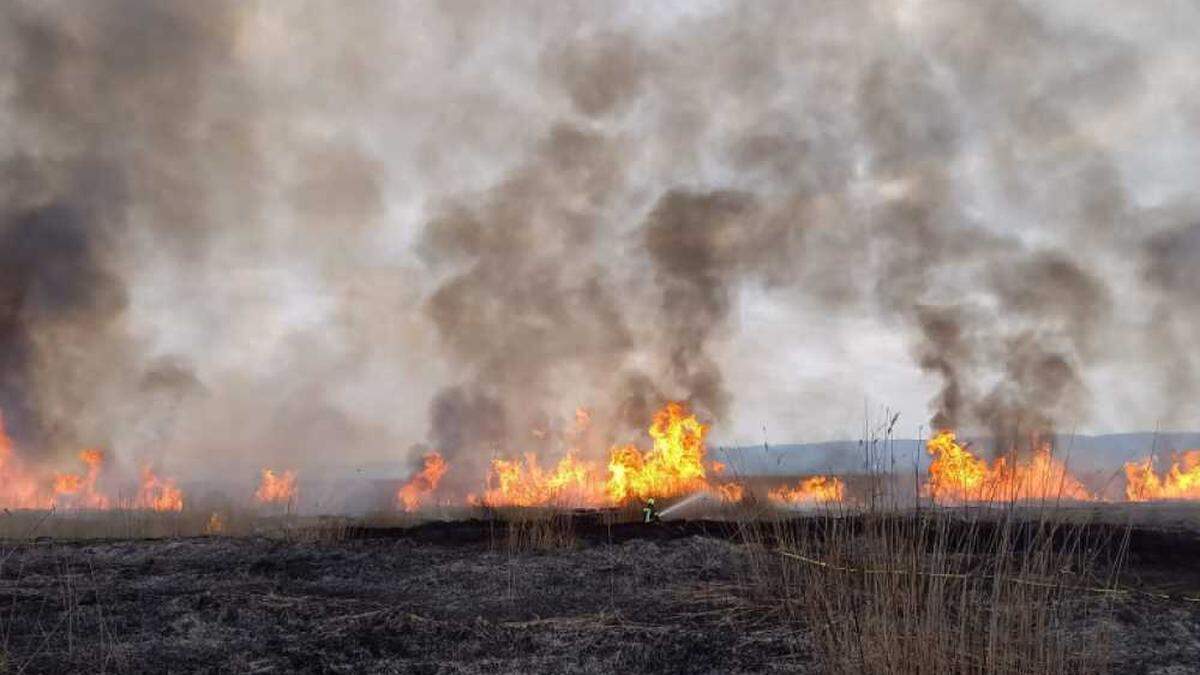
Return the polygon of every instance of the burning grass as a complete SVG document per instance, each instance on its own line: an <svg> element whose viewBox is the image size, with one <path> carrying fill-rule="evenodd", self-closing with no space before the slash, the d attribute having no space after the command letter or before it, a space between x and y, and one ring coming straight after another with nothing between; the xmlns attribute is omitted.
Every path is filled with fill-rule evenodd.
<svg viewBox="0 0 1200 675"><path fill-rule="evenodd" d="M925 487L926 494L938 503L1029 501L1092 501L1094 497L1068 470L1064 462L1054 456L1049 444L1037 443L1029 456L1017 457L1015 452L1006 457L1001 457L990 463L972 453L966 445L959 443L953 431L943 431L928 441L928 451L933 456L929 479Z"/></svg>
<svg viewBox="0 0 1200 675"><path fill-rule="evenodd" d="M1127 480L1126 491L1126 499L1136 502L1172 500L1200 500L1200 450L1192 450L1180 454L1173 458L1168 470L1160 476L1154 469L1152 457L1140 462L1127 463L1123 469Z"/></svg>
<svg viewBox="0 0 1200 675"><path fill-rule="evenodd" d="M528 453L517 459L496 458L491 463L484 492L467 496L467 503L491 507L586 507L595 508L618 507L643 501L649 498L670 499L705 491L725 501L739 502L745 494L742 486L736 482L718 477L725 469L720 463L709 460L705 443L709 427L698 420L682 402L670 402L656 413L647 430L651 443L649 448L642 449L633 444L618 445L609 449L607 463L584 459L577 448L568 448L556 463L546 466L536 454ZM590 424L590 418L581 411L577 411L578 424Z"/></svg>
<svg viewBox="0 0 1200 675"><path fill-rule="evenodd" d="M784 485L770 491L768 496L771 502L782 506L813 505L820 505L841 502L845 499L846 485L840 478L821 476L812 476L801 481L793 487Z"/></svg>
<svg viewBox="0 0 1200 675"><path fill-rule="evenodd" d="M285 470L279 473L269 468L263 468L260 483L254 495L256 501L261 504L278 504L291 505L297 497L297 473L292 470Z"/></svg>
<svg viewBox="0 0 1200 675"><path fill-rule="evenodd" d="M437 488L447 469L447 464L440 454L435 452L425 455L423 459L423 468L399 489L396 498L397 504L406 512L416 511Z"/></svg>
<svg viewBox="0 0 1200 675"><path fill-rule="evenodd" d="M869 461L867 490L853 490L853 476L810 475L795 482L776 476L773 484L764 484L764 477L729 475L725 465L709 457L705 443L709 428L681 403L671 402L655 413L647 429L649 448L630 444L610 447L605 461L588 458L578 448L570 447L554 462L530 452L516 458L494 457L483 476L454 475L469 468L455 467L437 452L428 453L404 483L397 485L387 507L407 513L448 508L600 508L639 507L646 499L677 500L703 494L724 504L771 504L786 511L834 504L875 506L885 491L895 497L896 472L884 472ZM989 460L958 439L954 431L942 431L926 445L932 459L928 475L911 496L937 505L982 504L997 502L1094 502L1103 500L1104 488L1095 492L1075 477L1049 444L1039 443ZM174 479L142 466L138 486L130 492L99 449L79 453L80 471L57 471L25 465L0 427L0 506L12 509L184 511L186 505L204 511L208 506L192 504ZM1125 465L1125 496L1128 501L1200 500L1200 451L1182 452L1161 476L1150 460ZM269 507L287 515L300 507L297 471L291 469L263 468L256 490L237 496L248 504ZM221 532L225 526L220 518L207 520L207 533ZM577 412L577 424L590 425L590 416ZM468 493L472 480L480 480L482 490ZM583 430L577 430L564 438L579 439Z"/></svg>

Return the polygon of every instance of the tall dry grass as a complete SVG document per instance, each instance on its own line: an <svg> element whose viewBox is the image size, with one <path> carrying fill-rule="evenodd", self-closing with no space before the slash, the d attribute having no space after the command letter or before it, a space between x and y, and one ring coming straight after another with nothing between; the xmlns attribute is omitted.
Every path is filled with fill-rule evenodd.
<svg viewBox="0 0 1200 675"><path fill-rule="evenodd" d="M750 580L756 589L811 633L815 650L830 673L1023 673L1102 673L1108 665L1110 594L1124 560L1124 543L1112 528L1097 530L1056 517L1054 509L1029 510L1006 508L924 510L916 513L865 511L858 513L827 511L801 521L780 519L741 526L751 557Z"/></svg>
<svg viewBox="0 0 1200 675"><path fill-rule="evenodd" d="M497 510L496 519L502 526L500 537L493 537L493 547L500 548L510 553L519 553L533 551L552 551L576 548L580 545L575 530L575 524L571 512L567 510L551 508L507 508Z"/></svg>
<svg viewBox="0 0 1200 675"><path fill-rule="evenodd" d="M1114 590L1126 556L1129 527L1089 527L1094 511L1075 509L1055 498L1036 503L996 502L951 508L935 506L922 497L918 457L912 457L912 472L905 478L907 457L898 457L893 435L898 416L888 411L877 424L865 423L861 446L865 487L853 505L831 505L799 518L765 512L737 526L750 554L749 583L812 636L812 646L828 673L907 673L927 675L958 673L1106 673L1109 660Z"/></svg>

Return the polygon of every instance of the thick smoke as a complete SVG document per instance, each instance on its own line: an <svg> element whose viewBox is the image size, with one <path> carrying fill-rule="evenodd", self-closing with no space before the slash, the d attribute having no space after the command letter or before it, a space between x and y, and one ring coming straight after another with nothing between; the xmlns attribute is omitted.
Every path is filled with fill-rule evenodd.
<svg viewBox="0 0 1200 675"><path fill-rule="evenodd" d="M18 206L6 215L0 238L0 283L4 295L0 320L0 406L11 421L9 428L16 438L36 448L53 441L53 421L43 417L36 394L38 338L58 326L97 324L100 329L125 307L124 289L118 278L106 269L101 261L97 234L89 231L85 223L90 214L78 212L79 204L52 202L23 209Z"/></svg>
<svg viewBox="0 0 1200 675"><path fill-rule="evenodd" d="M189 9L180 4L101 2L71 8L49 3L9 3L0 11L1 53L6 66L4 192L0 194L0 284L4 285L0 318L0 407L24 452L70 448L86 443L109 443L110 437L88 438L86 418L112 411L106 388L114 384L114 373L137 376L146 358L132 342L123 322L128 303L129 240L143 231L161 246L178 245L176 254L187 255L189 243L205 239L203 205L195 184L196 165L204 161L203 144L192 140L198 130L201 86L227 46L230 27L228 8L219 3Z"/></svg>
<svg viewBox="0 0 1200 675"><path fill-rule="evenodd" d="M1143 277L1155 291L1149 333L1151 348L1160 355L1161 388L1169 393L1166 409L1160 413L1172 421L1194 414L1194 406L1199 384L1196 361L1193 348L1200 336L1200 267L1200 224L1193 219L1200 218L1200 213L1186 210L1180 213L1169 213L1167 228L1150 234L1145 240L1140 251Z"/></svg>
<svg viewBox="0 0 1200 675"><path fill-rule="evenodd" d="M1200 158L1194 10L1091 9L1090 3L914 2L491 5L450 3L169 3L105 0L85 4L14 2L0 9L0 140L0 408L23 453L64 457L84 444L113 447L119 457L203 469L216 459L256 466L341 466L383 459L408 467L405 448L424 441L457 464L481 465L494 453L549 452L569 441L595 449L640 435L655 407L668 399L686 399L729 440L752 441L764 423L797 440L854 433L863 396L899 407L907 422L979 432L1003 449L1059 428L1114 429L1195 425L1196 364L1199 207L1187 199ZM590 408L593 431L583 436L573 425L577 406Z"/></svg>
<svg viewBox="0 0 1200 675"><path fill-rule="evenodd" d="M1075 425L1086 417L1088 398L1083 373L1104 351L1112 314L1112 296L1100 269L1110 261L1100 253L1090 256L1091 270L1076 256L1092 248L1106 248L1124 214L1124 197L1105 156L1083 144L1067 109L1109 103L1122 92L1133 95L1138 83L1138 60L1127 47L1079 32L1053 30L1044 19L1011 3L985 3L972 10L957 7L931 19L934 24L945 17L956 30L948 41L936 45L940 77L929 62L894 58L869 69L861 90L866 134L871 141L872 170L900 193L883 204L870 235L884 264L875 286L885 309L901 321L915 324L917 363L942 381L931 424L937 428L972 427L990 434L998 450L1019 446L1027 436L1046 434L1062 423ZM1019 184L1043 173L1036 145L1050 141L1079 143L1081 148L1065 157L1070 186L1054 197L1044 223L988 222L973 212L972 186L954 173L984 148L990 148L1002 163L995 169L1004 190L1015 190L1013 210L1029 209L1024 191L1040 189ZM942 77L965 90L982 87L978 100L950 100L936 86ZM995 99L1004 100L1006 115L974 126L971 116L995 114L971 107ZM1095 57L1074 71L1059 58L1064 45ZM1041 74L1043 88L1015 78L1014 67ZM987 20L990 39L966 45ZM1087 182L1074 183L1075 171ZM1007 166L1017 156L1030 158ZM1028 229L1031 223L1050 232Z"/></svg>
<svg viewBox="0 0 1200 675"><path fill-rule="evenodd" d="M799 16L743 10L733 28L708 19L684 23L700 42L754 35L736 53L709 55L710 71L687 79L692 44L671 53L653 40L603 33L576 48L549 48L540 62L580 114L608 116L636 105L666 113L641 124L652 131L682 124L693 138L663 134L663 159L691 167L716 129L730 149L726 164L706 176L703 190L662 170L644 185L593 183L607 189L648 192L641 214L630 208L632 227L612 222L622 206L586 190L576 201L588 209L538 231L539 212L562 199L563 190L543 186L525 194L520 213L476 218L457 249L482 258L467 276L455 276L435 293L434 316L459 360L486 355L498 365L473 371L503 406L537 397L558 366L593 353L584 340L571 338L580 349L561 356L538 352L525 364L513 344L553 344L528 334L508 339L525 326L553 324L562 336L588 334L579 320L561 315L533 322L528 299L556 293L563 277L587 268L589 281L622 301L605 309L622 336L605 355L607 372L634 358L652 364L649 374L657 392L690 399L712 419L727 418L733 396L713 346L728 336L730 311L747 286L759 286L775 297L806 295L834 313L867 301L891 327L910 331L915 362L942 382L930 419L935 427L965 427L991 435L1000 448L1087 418L1089 401L1085 370L1105 356L1114 302L1103 275L1085 266L1087 249L1100 249L1092 261L1103 263L1127 206L1110 160L1075 128L1078 113L1135 93L1140 85L1140 57L1121 42L1050 24L1046 17L1008 3L945 6L921 16L932 36L924 52L913 47L901 16L827 12L827 21L854 23L878 46L860 59L849 58L855 39L831 39L826 53L789 52L773 40ZM619 264L554 254L557 228L578 228L580 221L594 247L609 229L627 232L636 249ZM790 112L781 106L806 77L851 89L842 119L827 118L819 100ZM1043 188L1026 184L1034 174L1062 183L1046 164L1057 159L1042 148L1052 143L1075 143L1079 149L1059 155L1072 175L1042 213L1034 203ZM981 216L982 189L997 190L1014 202L1007 210ZM969 162L991 161L997 185L972 186ZM604 168L604 175L644 175L638 156ZM506 367L533 374L525 393L504 385ZM470 289L486 297L489 304L444 302ZM621 135L593 133L590 147L619 146ZM597 166L590 151L571 156L576 170ZM1077 66L1062 62L1063 46L1090 57ZM495 189L475 202L496 215ZM504 243L483 244L483 230L504 238ZM508 179L497 189L507 192L526 178ZM622 271L640 273L631 292ZM436 237L447 225L439 218L428 229ZM722 97L735 102L736 115L722 109Z"/></svg>
<svg viewBox="0 0 1200 675"><path fill-rule="evenodd" d="M425 229L421 246L428 264L436 270L453 269L429 299L425 309L438 329L442 342L469 381L441 392L431 406L431 441L453 460L462 452L507 449L512 442L534 442L529 433L544 428L548 416L564 410L547 410L548 403L568 392L600 391L621 366L632 344L607 266L595 244L603 223L602 214L623 180L615 149L594 135L562 125L543 140L534 159L476 201L451 203Z"/></svg>

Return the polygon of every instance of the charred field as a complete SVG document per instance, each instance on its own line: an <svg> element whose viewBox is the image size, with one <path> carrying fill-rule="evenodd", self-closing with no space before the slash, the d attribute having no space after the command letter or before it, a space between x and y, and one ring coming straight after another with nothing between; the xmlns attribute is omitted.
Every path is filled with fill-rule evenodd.
<svg viewBox="0 0 1200 675"><path fill-rule="evenodd" d="M249 535L71 540L47 537L4 541L0 558L0 670L7 672L371 672L396 673L625 672L670 673L783 672L1196 672L1200 659L1200 529L1156 511L1150 518L1136 514L1047 519L1028 513L794 514L788 517L634 523L595 513L537 513L525 518L456 520L389 526L364 522L267 528ZM905 607L917 598L927 604L917 620ZM893 561L890 571L877 568L885 557Z"/></svg>

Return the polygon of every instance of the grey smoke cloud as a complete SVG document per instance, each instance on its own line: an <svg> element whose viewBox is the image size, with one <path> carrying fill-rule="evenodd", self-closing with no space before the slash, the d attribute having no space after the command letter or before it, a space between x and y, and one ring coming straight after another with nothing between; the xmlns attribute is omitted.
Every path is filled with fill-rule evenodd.
<svg viewBox="0 0 1200 675"><path fill-rule="evenodd" d="M417 441L479 463L492 453L550 449L566 437L577 405L594 410L594 446L633 438L662 399L686 398L715 423L717 440L759 442L765 425L779 441L845 437L861 427L862 404L893 406L909 425L955 425L1014 443L1030 432L1195 426L1196 245L1200 209L1188 197L1200 158L1197 11L1185 2L1146 10L1124 4L979 2L614 4L304 3L167 3L109 0L87 4L17 2L1 10L0 161L0 408L25 452L50 457L85 445L109 445L130 462L147 458L183 469L224 461L300 467L396 458Z"/></svg>

